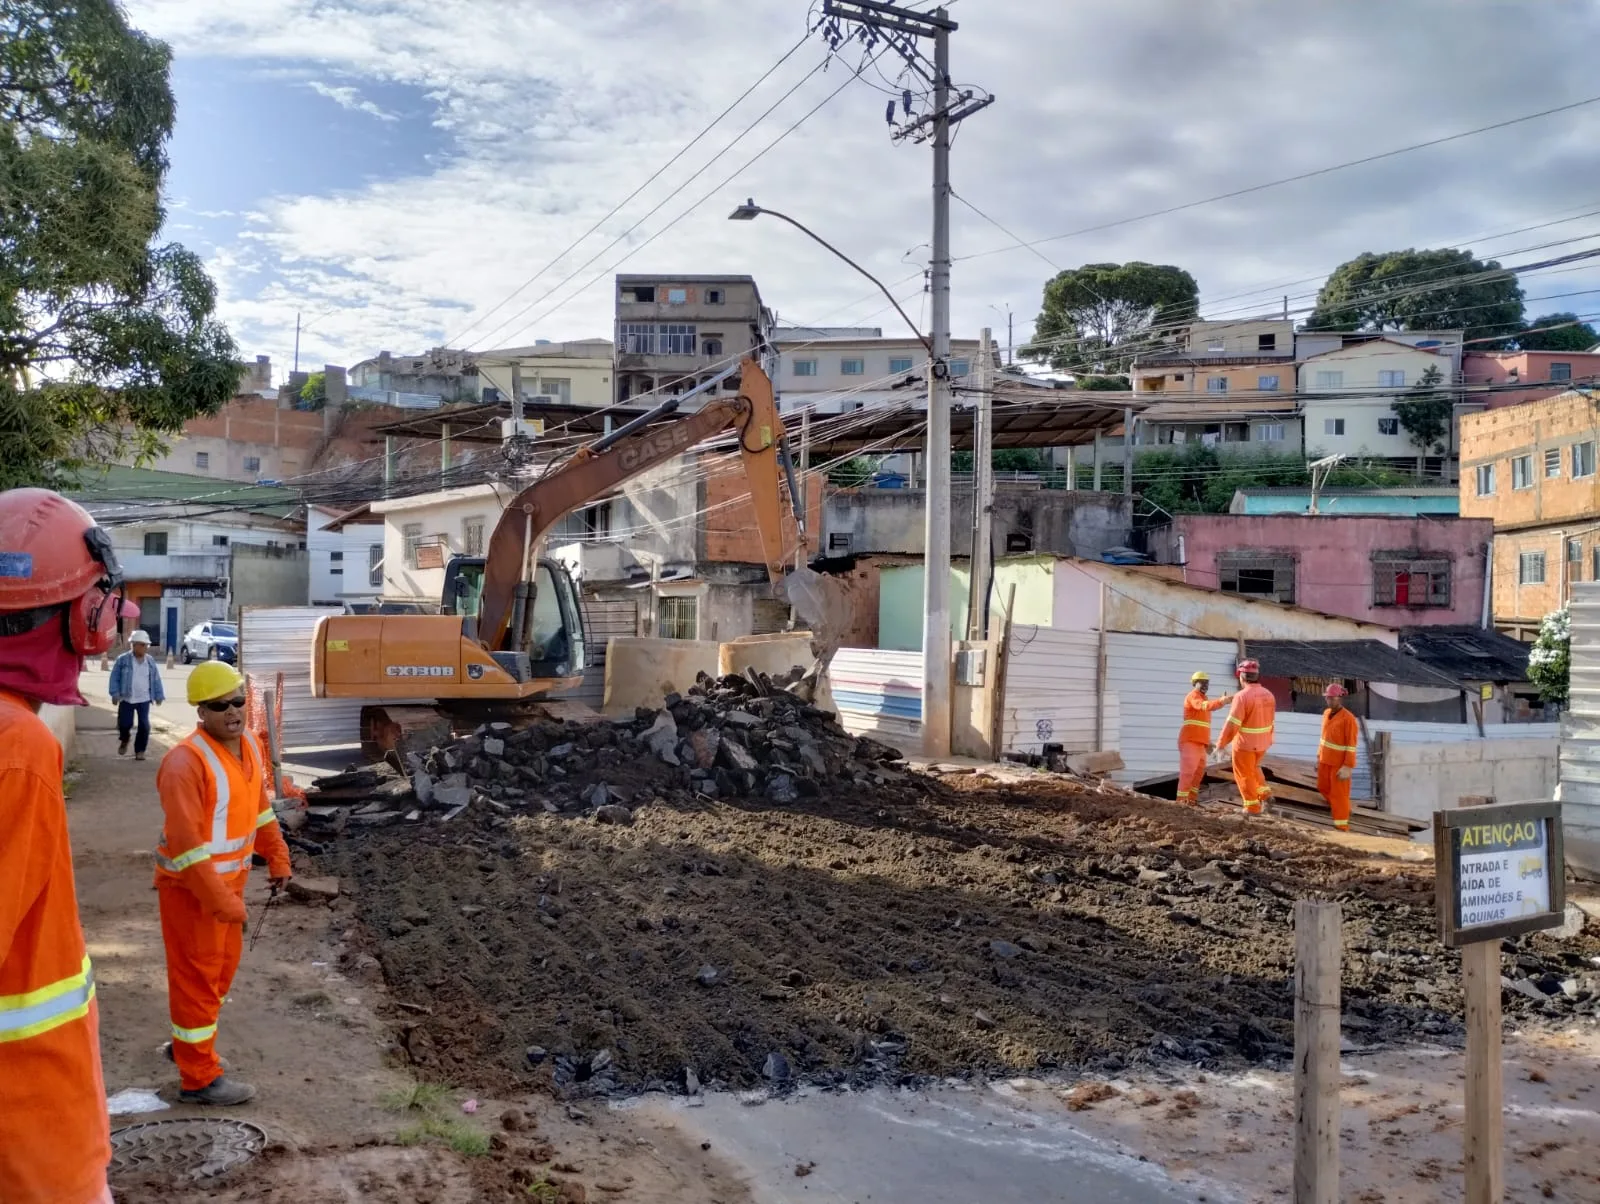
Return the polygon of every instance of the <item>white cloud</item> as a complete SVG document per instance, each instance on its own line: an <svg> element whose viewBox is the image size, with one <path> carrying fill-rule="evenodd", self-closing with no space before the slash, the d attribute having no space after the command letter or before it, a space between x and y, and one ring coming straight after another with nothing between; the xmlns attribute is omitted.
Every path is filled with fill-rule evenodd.
<svg viewBox="0 0 1600 1204"><path fill-rule="evenodd" d="M351 86L336 86L313 80L307 82L305 86L315 93L333 101L341 107L351 111L363 113L387 122L399 121L399 115L384 110L374 102L364 99L356 88Z"/></svg>
<svg viewBox="0 0 1600 1204"><path fill-rule="evenodd" d="M363 84L403 83L429 94L456 150L407 175L339 194L240 198L257 215L244 246L214 261L228 317L244 347L286 357L296 314L335 310L302 335L302 361L355 361L383 347L408 351L457 335L592 226L805 33L806 0L749 0L732 20L727 0L501 0L239 0L225 7L182 0L133 0L134 20L184 53L307 66ZM1510 6L1486 0L1361 1L1289 9L1273 0L1226 0L1195 6L1140 0L1111 5L993 0L955 6L954 76L995 90L999 101L960 129L953 156L957 192L1027 239L1084 229L1597 93L1583 56L1548 55L1550 44L1582 44L1600 32L1600 13L1578 0ZM888 143L881 94L854 83L747 170L735 171L845 80L839 63L807 81L697 180L688 177L821 60L813 38L715 132L592 237L457 343L484 346L609 332L614 270L750 272L785 319L897 325L871 286L781 222L729 225L725 214L746 195L793 214L891 283L918 315L915 271L901 256L930 237L928 149ZM1600 132L1600 105L1412 155L1039 247L962 260L1009 240L959 203L954 210L956 328L1004 324L990 305L1011 303L1024 335L1052 266L1138 258L1188 267L1217 312L1275 308L1285 292L1301 303L1321 273L1360 251L1460 242L1486 254L1600 230L1596 218L1492 242L1464 240L1600 206L1600 166L1589 151ZM1582 313L1600 312L1600 295L1558 303ZM642 225L589 266L583 264L642 217ZM259 292L254 270L276 269L280 283ZM665 225L709 192L712 198L664 233Z"/></svg>

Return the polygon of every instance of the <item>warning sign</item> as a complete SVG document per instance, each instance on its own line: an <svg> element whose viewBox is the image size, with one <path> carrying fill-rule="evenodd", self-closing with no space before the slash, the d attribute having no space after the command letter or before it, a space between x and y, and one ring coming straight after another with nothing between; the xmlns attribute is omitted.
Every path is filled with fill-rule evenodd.
<svg viewBox="0 0 1600 1204"><path fill-rule="evenodd" d="M1435 835L1442 939L1449 945L1492 939L1559 925L1564 907L1559 804L1538 802L1458 809L1435 814Z"/></svg>

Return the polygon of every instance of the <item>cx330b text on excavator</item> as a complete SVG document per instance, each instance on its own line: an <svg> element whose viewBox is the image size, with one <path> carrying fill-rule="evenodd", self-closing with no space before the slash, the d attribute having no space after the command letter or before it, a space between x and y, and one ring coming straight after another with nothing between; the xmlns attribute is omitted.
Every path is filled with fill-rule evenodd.
<svg viewBox="0 0 1600 1204"><path fill-rule="evenodd" d="M681 403L675 398L576 453L515 496L496 524L484 558L453 557L447 565L439 615L346 615L321 619L312 646L312 686L315 697L372 699L362 713L362 739L371 752L444 737L451 726L513 716L521 705L581 683L586 663L585 637L577 590L564 565L540 556L544 535L563 517L645 471L725 431L735 431L769 578L811 628L818 675L830 660L847 612L834 582L795 564L795 545L786 546L782 494L787 492L800 551L809 542L771 381L753 356L742 364L737 396L716 396L698 410L663 422ZM437 700L433 706L394 705L421 697Z"/></svg>

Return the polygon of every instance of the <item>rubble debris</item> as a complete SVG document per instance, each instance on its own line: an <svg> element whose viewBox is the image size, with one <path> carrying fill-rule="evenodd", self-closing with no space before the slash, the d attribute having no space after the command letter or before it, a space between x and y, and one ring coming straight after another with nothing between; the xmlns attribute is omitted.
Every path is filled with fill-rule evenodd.
<svg viewBox="0 0 1600 1204"><path fill-rule="evenodd" d="M289 898L297 902L306 903L330 903L339 897L340 885L337 877L295 877L290 879L286 888Z"/></svg>

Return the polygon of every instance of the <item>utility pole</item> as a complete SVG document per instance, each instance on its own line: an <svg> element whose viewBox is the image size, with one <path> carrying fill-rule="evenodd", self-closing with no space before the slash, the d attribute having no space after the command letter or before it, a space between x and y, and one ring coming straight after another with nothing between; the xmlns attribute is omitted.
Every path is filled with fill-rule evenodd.
<svg viewBox="0 0 1600 1204"><path fill-rule="evenodd" d="M916 114L912 87L902 90L902 122L897 126L893 100L886 115L894 140L933 141L933 215L928 423L925 447L925 561L922 718L924 754L932 758L950 755L953 678L951 595L951 384L949 374L950 340L950 146L952 126L993 102L992 94L976 95L972 89L953 92L950 76L950 34L959 29L944 7L919 13L877 0L824 0L821 30L835 52L855 38L867 52L882 43L895 50L907 66L901 79L931 89L931 111ZM918 45L923 38L934 41L932 70Z"/></svg>
<svg viewBox="0 0 1600 1204"><path fill-rule="evenodd" d="M987 602L990 589L992 548L994 479L992 461L993 431L992 395L994 382L992 366L993 348L990 328L981 330L976 380L979 394L974 427L973 531L969 580L970 585L967 636L970 641L983 640L987 634Z"/></svg>
<svg viewBox="0 0 1600 1204"><path fill-rule="evenodd" d="M293 363L293 372L298 372L298 368L300 349L301 321L301 313L297 310Z"/></svg>
<svg viewBox="0 0 1600 1204"><path fill-rule="evenodd" d="M1308 512L1311 516L1319 514L1320 493L1333 469L1345 458L1342 454L1335 454L1307 464L1311 477L1311 494Z"/></svg>

